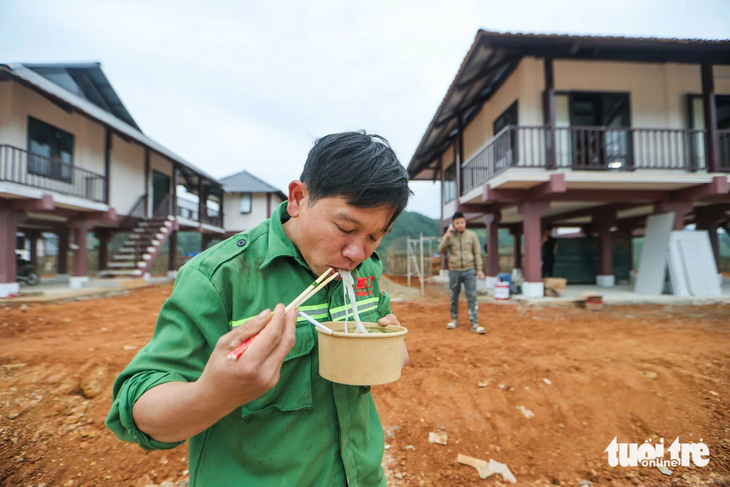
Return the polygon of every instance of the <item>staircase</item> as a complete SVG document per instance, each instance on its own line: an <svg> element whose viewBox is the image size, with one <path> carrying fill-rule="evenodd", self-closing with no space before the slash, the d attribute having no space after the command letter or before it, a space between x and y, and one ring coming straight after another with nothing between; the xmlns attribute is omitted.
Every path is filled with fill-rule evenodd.
<svg viewBox="0 0 730 487"><path fill-rule="evenodd" d="M151 219L139 221L123 245L112 257L107 270L100 271L99 276L109 278L116 277L141 277L148 272L155 258L162 248L177 224L173 215L161 217L155 217Z"/></svg>

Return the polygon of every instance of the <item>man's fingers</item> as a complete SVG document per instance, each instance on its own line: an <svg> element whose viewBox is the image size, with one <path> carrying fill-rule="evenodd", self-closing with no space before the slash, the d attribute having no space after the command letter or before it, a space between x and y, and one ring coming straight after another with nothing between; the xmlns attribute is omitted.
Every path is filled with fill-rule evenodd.
<svg viewBox="0 0 730 487"><path fill-rule="evenodd" d="M278 343L268 356L264 365L265 366L272 365L270 366L280 367L283 362L286 355L290 352L294 345L296 340L296 323L298 315L298 308L290 310L284 317L280 338Z"/></svg>
<svg viewBox="0 0 730 487"><path fill-rule="evenodd" d="M241 325L235 328L230 332L223 336L219 341L228 351L233 350L252 336L260 332L270 320L272 315L271 311L269 309L265 309L258 315L249 319Z"/></svg>
<svg viewBox="0 0 730 487"><path fill-rule="evenodd" d="M384 327L388 325L391 325L400 326L400 322L394 314L391 313L379 319L377 322L379 325Z"/></svg>
<svg viewBox="0 0 730 487"><path fill-rule="evenodd" d="M285 314L285 308L283 304L278 304L274 309L270 319L266 325L253 340L246 352L247 359L255 362L262 363L274 352L281 341L284 331L286 315Z"/></svg>

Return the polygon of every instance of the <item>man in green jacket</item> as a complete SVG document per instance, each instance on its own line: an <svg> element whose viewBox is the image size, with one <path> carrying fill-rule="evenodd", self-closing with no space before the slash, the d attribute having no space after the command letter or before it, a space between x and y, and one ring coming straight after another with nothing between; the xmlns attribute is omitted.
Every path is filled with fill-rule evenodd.
<svg viewBox="0 0 730 487"><path fill-rule="evenodd" d="M377 287L383 266L374 251L409 198L407 173L384 138L363 133L341 133L320 138L310 152L300 179L289 184L289 199L276 209L270 219L203 252L181 268L172 293L161 309L153 337L115 381L113 405L105 424L121 439L138 443L144 449L170 449L189 439L190 486L378 486L387 484L381 466L384 444L382 427L368 387L335 384L320 377L316 329L297 316L298 310L284 311L284 303L289 303L319 275L331 267L356 272L358 308L363 321L399 324L390 310L390 298ZM334 281L299 308L320 321L344 320L346 312L341 281ZM257 332L257 336L238 361L227 361L228 353Z"/></svg>

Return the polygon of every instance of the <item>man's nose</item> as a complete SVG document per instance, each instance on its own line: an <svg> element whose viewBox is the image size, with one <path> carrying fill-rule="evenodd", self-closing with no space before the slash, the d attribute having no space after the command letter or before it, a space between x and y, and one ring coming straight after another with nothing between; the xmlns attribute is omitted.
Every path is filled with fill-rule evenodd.
<svg viewBox="0 0 730 487"><path fill-rule="evenodd" d="M347 258L355 262L359 263L365 260L367 256L367 253L364 245L357 239L353 239L347 244L343 250L342 254Z"/></svg>

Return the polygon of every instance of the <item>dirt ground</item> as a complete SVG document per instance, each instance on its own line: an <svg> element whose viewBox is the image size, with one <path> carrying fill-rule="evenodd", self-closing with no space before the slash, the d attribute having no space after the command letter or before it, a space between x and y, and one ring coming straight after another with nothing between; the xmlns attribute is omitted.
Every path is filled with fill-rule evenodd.
<svg viewBox="0 0 730 487"><path fill-rule="evenodd" d="M393 310L409 331L407 339L411 362L397 383L372 388L386 433L385 467L392 485L427 486L508 485L499 474L481 481L475 468L457 463L458 453L508 465L520 485L636 485L730 485L730 305L688 306L616 306L593 312L574 307L543 307L480 303L479 316L488 333L482 337L468 331L466 307L462 302L460 328L447 332L448 297L440 286L430 286L424 299L391 283L394 293ZM104 426L114 378L152 335L157 312L171 291L171 285L140 289L118 297L0 308L0 486L100 486L187 485L187 446L167 451L148 452L116 440ZM605 449L616 435L619 442L665 441L666 448L679 436L681 442L704 442L711 453L707 467L675 467L670 477L653 467L609 467ZM447 446L428 442L429 432L447 434Z"/></svg>

